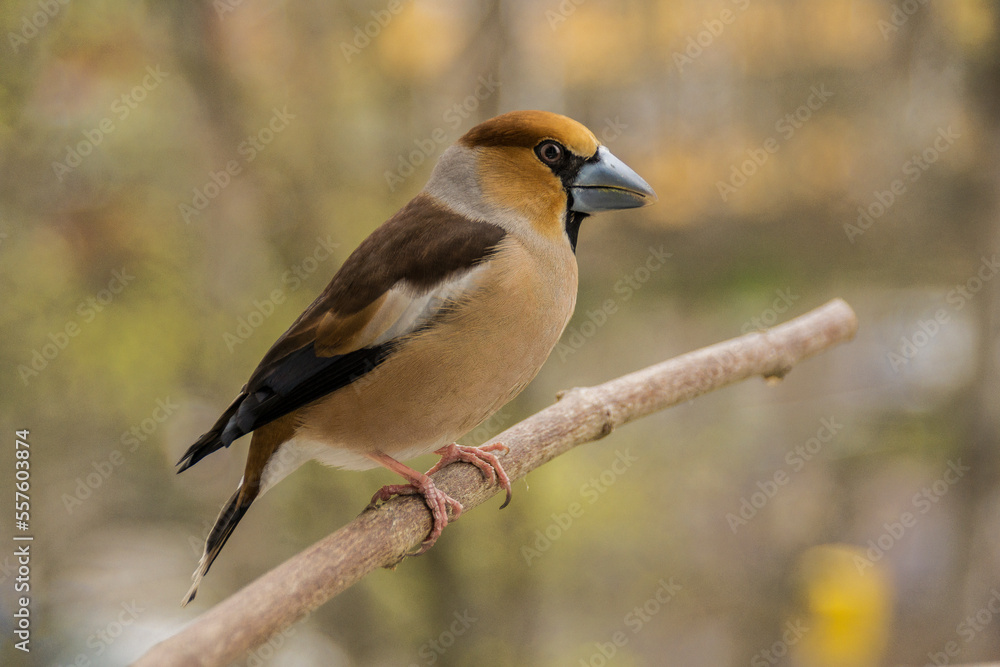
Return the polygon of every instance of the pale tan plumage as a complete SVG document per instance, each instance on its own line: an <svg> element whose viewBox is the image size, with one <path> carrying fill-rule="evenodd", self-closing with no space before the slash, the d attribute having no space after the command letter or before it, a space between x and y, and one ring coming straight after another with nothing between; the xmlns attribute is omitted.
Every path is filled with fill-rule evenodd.
<svg viewBox="0 0 1000 667"><path fill-rule="evenodd" d="M573 312L577 290L576 236L581 220L591 212L647 205L656 197L642 179L603 148L588 129L566 117L539 111L507 113L477 126L444 153L423 191L360 245L339 270L328 287L269 350L239 396L216 423L181 459L181 471L246 433L253 432L244 478L214 527L185 603L193 599L198 583L253 500L308 459L355 470L383 465L403 475L412 484L384 488L375 498L414 492L424 495L434 515L434 527L422 550L429 548L447 522L446 507L462 508L434 487L430 479L398 462L439 449L444 463L459 458L476 464L490 479L496 474L510 494L509 484L497 459L488 452L449 444L507 403L533 378L554 347Z"/></svg>

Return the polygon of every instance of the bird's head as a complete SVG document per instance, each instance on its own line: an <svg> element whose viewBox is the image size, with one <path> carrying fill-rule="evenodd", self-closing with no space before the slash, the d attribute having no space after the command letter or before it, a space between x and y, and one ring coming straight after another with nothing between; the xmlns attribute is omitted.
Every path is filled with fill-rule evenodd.
<svg viewBox="0 0 1000 667"><path fill-rule="evenodd" d="M475 218L504 221L504 226L513 233L531 231L552 239L565 239L575 247L579 225L586 216L602 211L640 207L656 202L656 194L640 176L616 157L583 125L565 116L543 111L514 111L497 116L474 127L443 154L427 187L428 191L465 214Z"/></svg>

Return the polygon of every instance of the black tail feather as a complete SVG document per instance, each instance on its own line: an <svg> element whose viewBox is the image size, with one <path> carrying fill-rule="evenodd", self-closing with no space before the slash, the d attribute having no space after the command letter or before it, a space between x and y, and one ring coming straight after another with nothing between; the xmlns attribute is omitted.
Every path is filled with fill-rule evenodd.
<svg viewBox="0 0 1000 667"><path fill-rule="evenodd" d="M188 448L177 464L179 468L178 473L183 472L210 454L224 447L228 447L234 441L246 433L244 433L229 427L247 394L241 393L224 412L210 430L200 437L198 441Z"/></svg>
<svg viewBox="0 0 1000 667"><path fill-rule="evenodd" d="M226 503L206 541L205 549L198 566L192 576L193 584L182 601L182 606L186 606L196 596L201 580L207 573L234 530L256 497L257 491L245 490L245 485L241 483L240 487Z"/></svg>

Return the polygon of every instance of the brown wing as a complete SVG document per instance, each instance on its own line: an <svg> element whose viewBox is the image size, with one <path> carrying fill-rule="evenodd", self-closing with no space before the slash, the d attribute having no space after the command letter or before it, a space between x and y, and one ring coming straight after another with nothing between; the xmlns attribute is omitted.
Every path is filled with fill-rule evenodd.
<svg viewBox="0 0 1000 667"><path fill-rule="evenodd" d="M179 464L182 471L208 454L263 425L359 379L387 358L402 337L427 324L441 307L458 296L468 286L470 277L493 256L506 233L498 226L466 218L440 205L430 195L420 194L373 233L351 254L324 291L270 348L233 404L210 430L184 454Z"/></svg>

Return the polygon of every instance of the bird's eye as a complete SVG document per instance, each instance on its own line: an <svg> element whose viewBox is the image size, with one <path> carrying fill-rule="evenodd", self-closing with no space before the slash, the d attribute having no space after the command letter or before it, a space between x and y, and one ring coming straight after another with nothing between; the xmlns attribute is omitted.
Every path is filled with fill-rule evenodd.
<svg viewBox="0 0 1000 667"><path fill-rule="evenodd" d="M558 163L562 158L565 150L559 143L552 141L545 141L536 146L536 153L543 162L550 165Z"/></svg>

